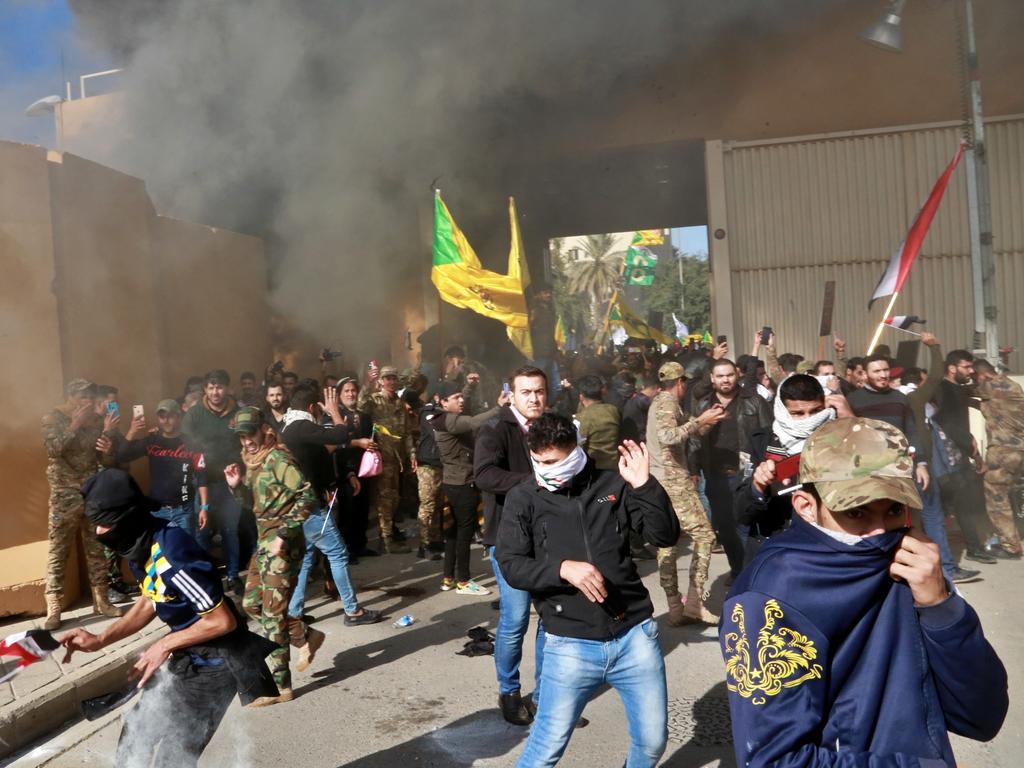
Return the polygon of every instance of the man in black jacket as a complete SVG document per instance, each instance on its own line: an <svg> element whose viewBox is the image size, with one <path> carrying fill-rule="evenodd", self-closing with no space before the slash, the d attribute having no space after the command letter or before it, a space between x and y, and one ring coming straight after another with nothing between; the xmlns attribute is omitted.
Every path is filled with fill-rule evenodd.
<svg viewBox="0 0 1024 768"><path fill-rule="evenodd" d="M706 494L710 503L713 526L728 559L732 578L736 577L743 567L746 530L738 529L733 511L735 489L743 478L745 465L749 467L751 448L751 435L758 429L770 429L772 424L771 411L766 401L754 392L739 389L737 369L733 362L724 358L715 361L711 370L711 393L697 402L694 413L697 417L717 403L725 409L726 418L705 434L692 438L689 453L692 475L703 471L706 483Z"/></svg>
<svg viewBox="0 0 1024 768"><path fill-rule="evenodd" d="M650 474L647 447L628 440L620 449L619 471L597 470L577 442L576 428L567 417L547 413L532 423L527 437L535 476L508 493L495 554L511 586L529 591L544 624L546 643L540 702L530 737L517 765L523 768L555 765L563 754L576 722L590 699L606 683L618 691L625 707L632 742L626 764L636 768L653 767L664 752L667 739L667 691L664 665L651 599L630 556L628 531L633 530L660 548L676 543L680 528L667 493Z"/></svg>
<svg viewBox="0 0 1024 768"><path fill-rule="evenodd" d="M537 703L542 669L544 636L539 623L535 650L535 691L529 707L521 698L519 668L522 657L522 647L530 617L530 593L509 586L503 577L494 552L505 496L516 485L532 476L532 467L526 440L526 433L530 423L544 413L547 400L547 380L543 371L529 365L515 371L511 378L512 404L502 409L496 421L481 428L477 436L474 453L474 479L484 498L484 544L490 548L491 561L500 595L500 611L496 634L494 655L499 691L499 705L506 721L519 725L529 725Z"/></svg>

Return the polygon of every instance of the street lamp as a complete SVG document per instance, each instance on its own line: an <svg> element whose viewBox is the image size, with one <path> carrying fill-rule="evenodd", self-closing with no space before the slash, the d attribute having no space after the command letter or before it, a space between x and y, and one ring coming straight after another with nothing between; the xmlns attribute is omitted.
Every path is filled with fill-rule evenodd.
<svg viewBox="0 0 1024 768"><path fill-rule="evenodd" d="M882 20L864 30L860 36L862 40L885 50L897 53L901 52L902 46L901 23L905 0L891 0L889 9Z"/></svg>
<svg viewBox="0 0 1024 768"><path fill-rule="evenodd" d="M970 110L970 120L965 132L967 141L965 159L968 169L967 183L974 313L974 351L992 361L999 360L997 309L995 294L995 270L992 246L993 241L989 182L981 92L981 81L974 25L973 0L953 0L963 3L966 58L964 69L966 99ZM901 52L901 22L906 0L890 0L889 8L882 20L864 31L860 38L871 44L893 52Z"/></svg>
<svg viewBox="0 0 1024 768"><path fill-rule="evenodd" d="M56 137L57 147L58 151L62 151L63 135L62 105L65 100L62 96L56 95L51 95L33 102L25 111L26 117L38 117L52 112L55 117Z"/></svg>

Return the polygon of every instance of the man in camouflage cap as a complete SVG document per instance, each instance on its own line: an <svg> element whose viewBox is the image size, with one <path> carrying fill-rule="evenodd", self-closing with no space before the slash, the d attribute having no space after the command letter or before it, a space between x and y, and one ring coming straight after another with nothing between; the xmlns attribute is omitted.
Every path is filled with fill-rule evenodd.
<svg viewBox="0 0 1024 768"><path fill-rule="evenodd" d="M648 414L646 441L650 456L650 472L667 490L682 531L693 539L693 552L689 573L688 592L684 602L679 591L675 546L659 549L657 554L660 582L666 596L669 612L669 625L678 626L689 623L716 623L719 618L704 607L711 552L714 541L714 533L687 468L686 449L689 438L705 432L725 417L722 407L711 408L696 419L684 413L681 404L686 391L687 375L682 365L676 362L665 362L658 370L660 391L652 400Z"/></svg>
<svg viewBox="0 0 1024 768"><path fill-rule="evenodd" d="M302 474L294 458L278 441L277 436L259 408L247 406L237 410L229 425L239 438L244 469L236 462L223 469L226 482L242 505L252 510L256 519L258 538L256 551L249 565L243 601L244 611L258 623L264 636L280 647L266 658L280 693L275 697L261 697L250 705L260 707L293 700L289 644L299 649L301 672L312 661L315 650L308 641L307 630L301 619L289 619L287 611L305 550L303 522L318 506L318 500L310 483Z"/></svg>
<svg viewBox="0 0 1024 768"><path fill-rule="evenodd" d="M371 483L370 502L377 515L382 547L386 554L409 553L410 547L394 538L393 518L399 502L401 473L408 467L414 473L416 469L413 436L414 418L406 403L398 397L399 372L396 367L385 365L378 370L371 367L366 385L360 392L357 409L370 415L375 427L374 439L380 448L382 471Z"/></svg>
<svg viewBox="0 0 1024 768"><path fill-rule="evenodd" d="M983 636L978 616L944 579L938 546L911 527L911 510L922 508L914 477L914 462L906 435L885 422L864 418L845 418L823 425L808 438L801 454L800 487L793 492L794 517L788 530L769 539L736 581L724 605L719 637L725 664L737 765L956 765L946 729L977 740L989 740L998 733L1008 708L1006 669Z"/></svg>
<svg viewBox="0 0 1024 768"><path fill-rule="evenodd" d="M50 489L48 527L49 544L45 588L46 610L45 629L52 630L59 628L66 568L69 552L80 533L83 540L88 574L95 610L105 616L118 617L125 612L110 603L107 594L109 575L104 551L86 517L80 487L104 464L112 464L110 438L104 435L105 428L113 431L115 417L111 416L105 422L96 409L97 392L96 385L84 379L74 379L65 386L65 402L42 418L42 436L48 459L46 474Z"/></svg>

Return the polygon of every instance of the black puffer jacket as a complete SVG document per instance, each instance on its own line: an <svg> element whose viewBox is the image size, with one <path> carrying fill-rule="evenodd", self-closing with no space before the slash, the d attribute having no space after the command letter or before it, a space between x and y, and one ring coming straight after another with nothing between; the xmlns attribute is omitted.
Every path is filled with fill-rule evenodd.
<svg viewBox="0 0 1024 768"><path fill-rule="evenodd" d="M617 472L596 470L590 461L566 488L553 493L538 486L532 478L511 490L506 497L495 552L503 575L512 587L530 591L547 632L567 637L607 640L652 617L654 606L630 556L629 533L631 529L657 547L673 546L679 538L679 524L667 493L653 476L640 488L632 489ZM603 604L590 602L580 591L560 578L561 563L566 560L589 562L601 572L609 595Z"/></svg>

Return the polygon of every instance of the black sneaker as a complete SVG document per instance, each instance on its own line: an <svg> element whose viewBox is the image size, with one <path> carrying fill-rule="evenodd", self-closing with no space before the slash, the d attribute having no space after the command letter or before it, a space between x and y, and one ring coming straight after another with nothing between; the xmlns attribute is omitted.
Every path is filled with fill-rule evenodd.
<svg viewBox="0 0 1024 768"><path fill-rule="evenodd" d="M228 586L235 596L240 598L244 597L245 589L245 584L240 578L236 577L228 580Z"/></svg>
<svg viewBox="0 0 1024 768"><path fill-rule="evenodd" d="M407 538L404 531L397 525L392 525L392 540L399 542L405 542Z"/></svg>
<svg viewBox="0 0 1024 768"><path fill-rule="evenodd" d="M429 561L438 561L442 559L442 555L436 552L431 551L421 546L416 551L417 559Z"/></svg>
<svg viewBox="0 0 1024 768"><path fill-rule="evenodd" d="M344 622L344 626L354 626L378 623L382 620L384 614L380 611L363 608L359 615L345 615Z"/></svg>
<svg viewBox="0 0 1024 768"><path fill-rule="evenodd" d="M982 550L967 550L964 555L964 558L971 561L986 564L995 564L998 562L996 558Z"/></svg>
<svg viewBox="0 0 1024 768"><path fill-rule="evenodd" d="M980 580L980 571L976 570L965 569L958 567L954 567L951 573L951 580L955 583L963 583L975 580Z"/></svg>
<svg viewBox="0 0 1024 768"><path fill-rule="evenodd" d="M117 580L113 580L110 584L110 589L114 590L124 596L129 597L137 596L141 594L140 587L136 584L130 584L121 579Z"/></svg>
<svg viewBox="0 0 1024 768"><path fill-rule="evenodd" d="M1000 545L994 545L986 548L986 553L997 559L1014 560L1019 560L1023 556L1018 552L1016 553L1006 549Z"/></svg>

